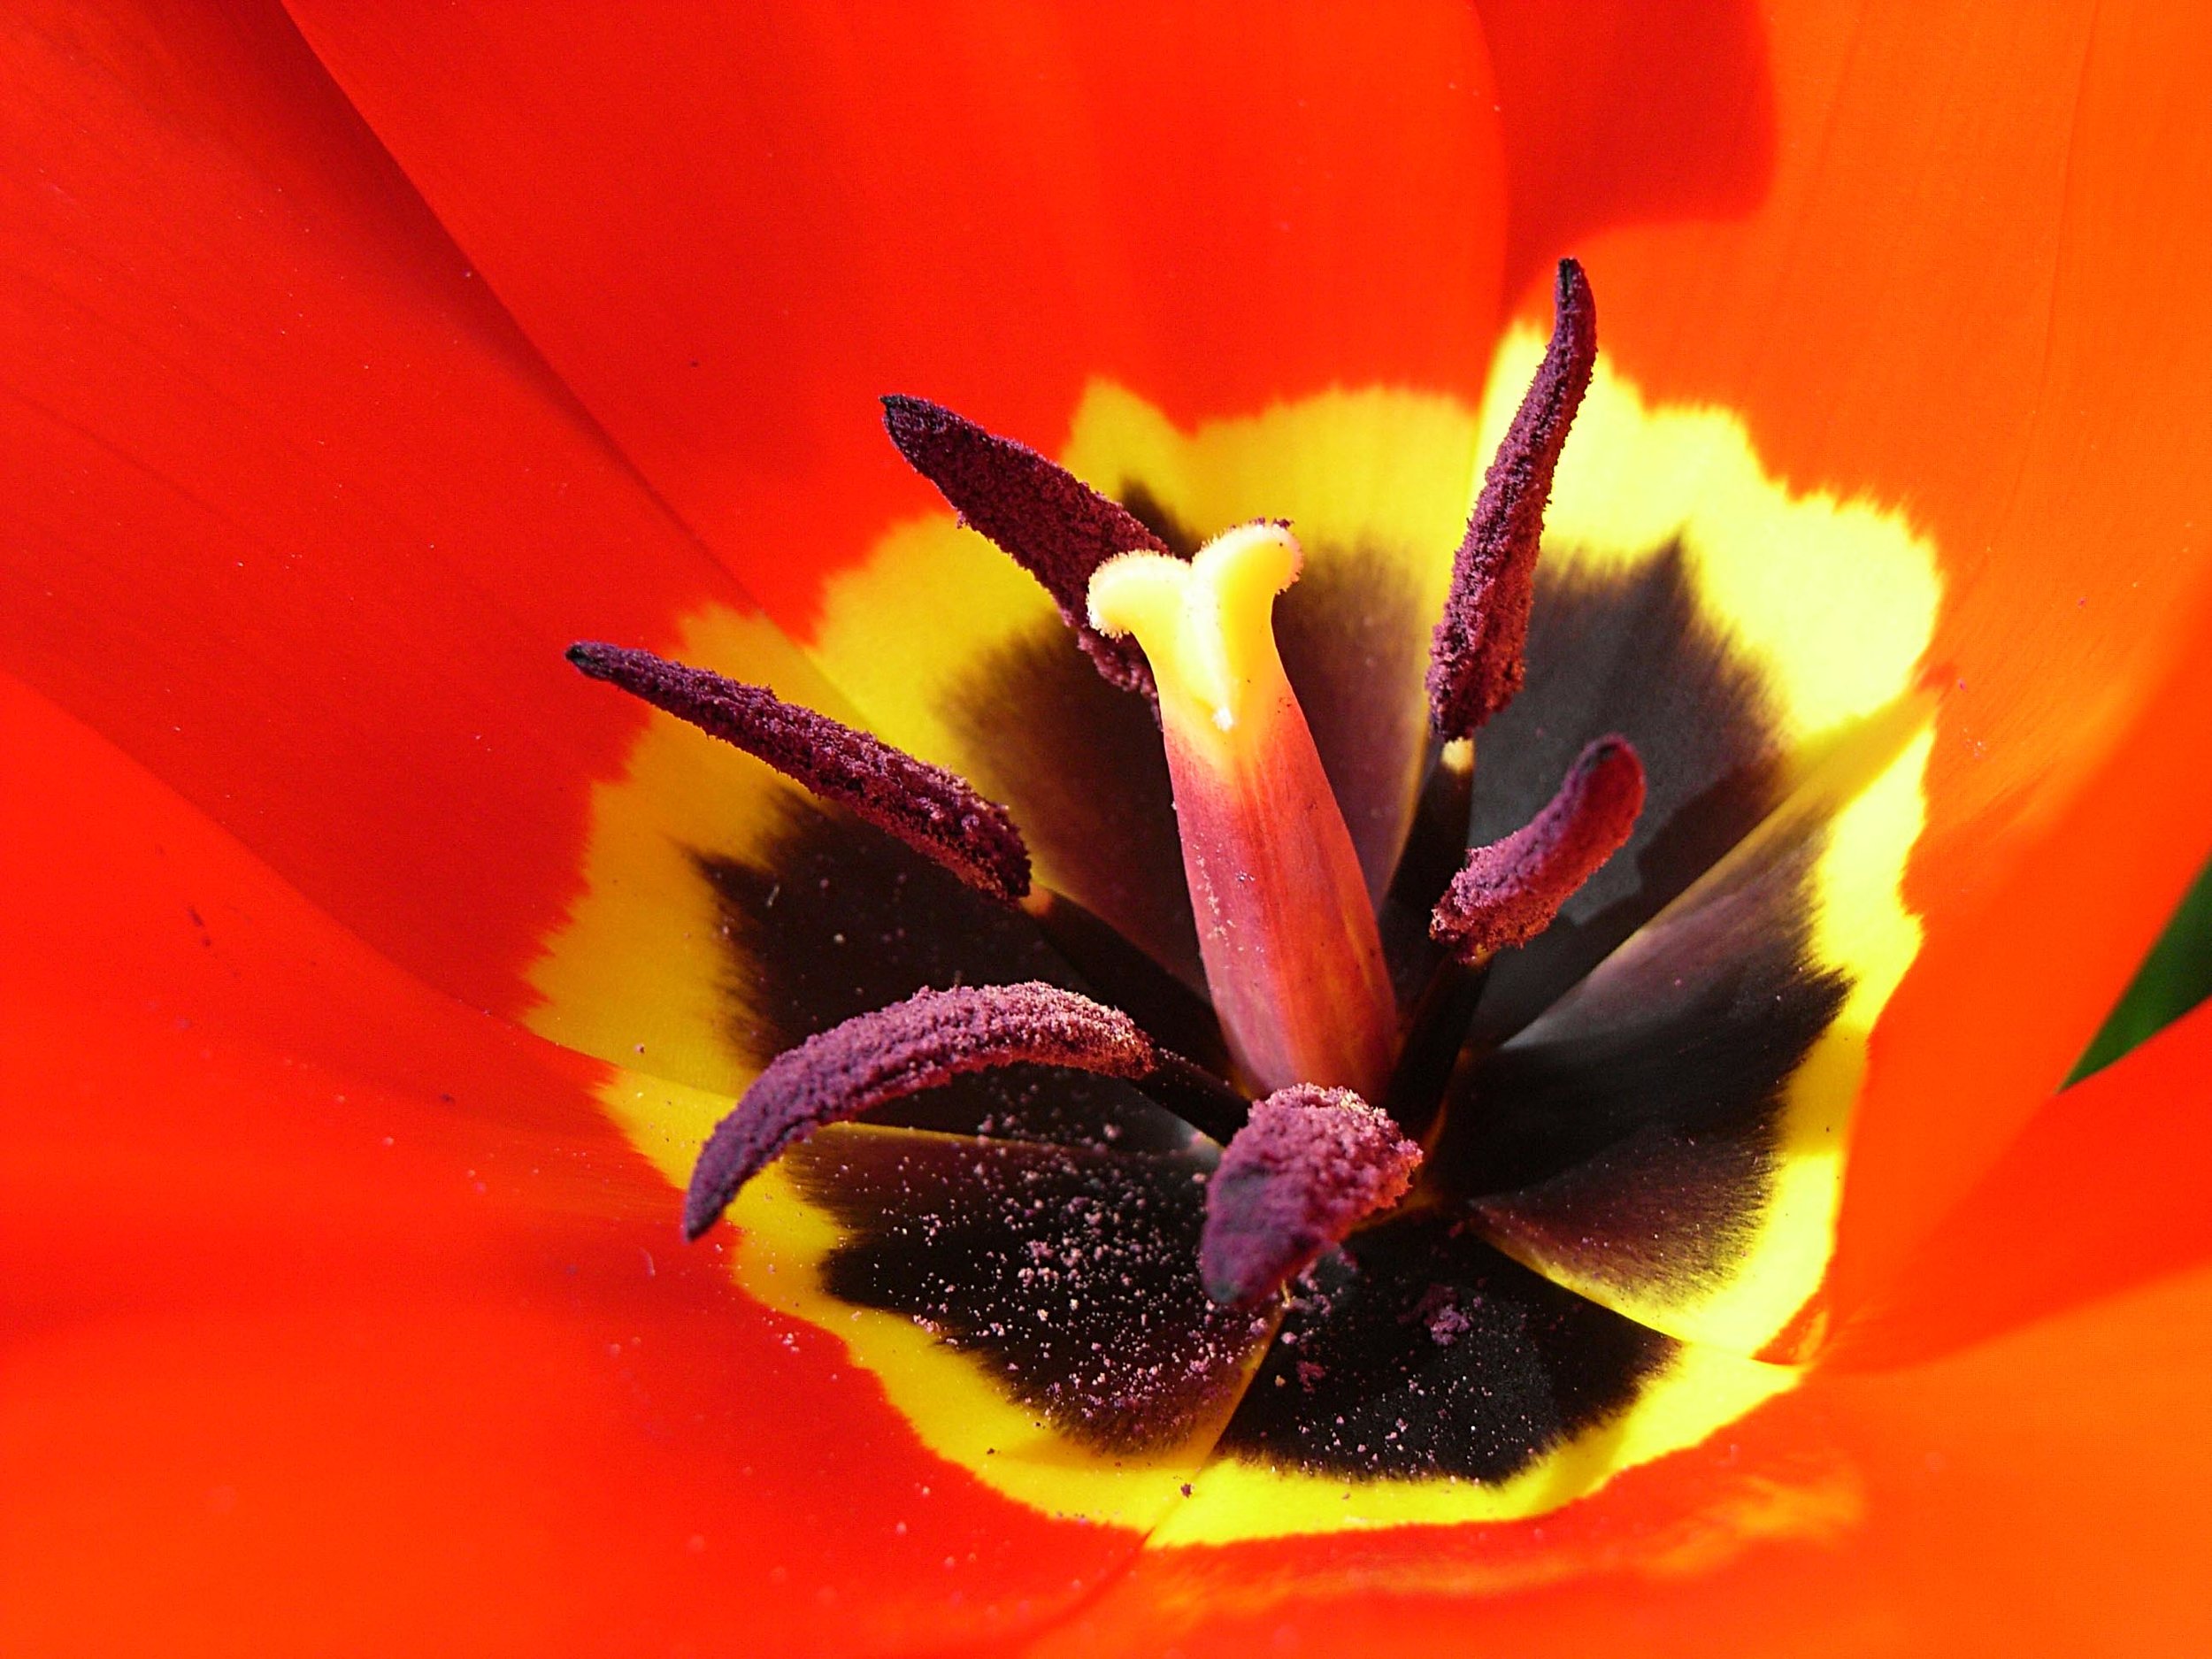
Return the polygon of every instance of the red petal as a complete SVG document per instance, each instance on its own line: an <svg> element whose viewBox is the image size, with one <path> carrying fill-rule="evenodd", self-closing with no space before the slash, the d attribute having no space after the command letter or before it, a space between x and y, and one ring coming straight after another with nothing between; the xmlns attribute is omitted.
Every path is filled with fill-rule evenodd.
<svg viewBox="0 0 2212 1659"><path fill-rule="evenodd" d="M888 522L934 503L873 427L878 393L923 394L1048 452L1057 449L1087 379L1114 376L1181 419L1256 412L1274 397L1379 381L1478 392L1493 341L1502 208L1487 67L1471 14L1442 2L1338 15L1104 3L1038 12L985 4L864 10L588 7L549 29L534 4L338 6L304 0L292 9L314 47L540 348L659 490L791 626L809 620L822 572L858 557Z"/></svg>
<svg viewBox="0 0 2212 1659"><path fill-rule="evenodd" d="M0 864L39 875L12 891L0 933L0 1322L10 1334L0 1431L8 1544L0 1553L0 1646L11 1651L507 1651L753 1648L841 1655L998 1634L1052 1611L1127 1557L1134 1533L1043 1521L926 1453L832 1340L768 1316L731 1286L721 1256L677 1243L672 1195L608 1122L588 1090L600 1069L426 991L326 919L182 801L50 705L0 679L0 743L15 771L0 803Z"/></svg>
<svg viewBox="0 0 2212 1659"><path fill-rule="evenodd" d="M0 568L0 658L173 782L326 907L402 961L480 1004L520 1005L519 971L574 881L589 779L614 770L642 717L579 680L559 653L582 634L658 642L683 608L738 597L724 575L653 503L520 337L280 17L59 7L0 42L0 242L5 256L0 441L12 458Z"/></svg>
<svg viewBox="0 0 2212 1659"><path fill-rule="evenodd" d="M1755 211L1772 178L1777 137L1765 28L1753 0L1477 0L1497 86L1509 206L1505 290L1518 294L1561 252L1575 253L1608 228L1631 224L1737 218Z"/></svg>

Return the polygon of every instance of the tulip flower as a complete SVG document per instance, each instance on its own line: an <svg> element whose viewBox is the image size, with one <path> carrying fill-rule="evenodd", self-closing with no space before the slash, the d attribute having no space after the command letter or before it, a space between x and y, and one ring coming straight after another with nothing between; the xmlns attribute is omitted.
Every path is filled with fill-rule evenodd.
<svg viewBox="0 0 2212 1659"><path fill-rule="evenodd" d="M2197 1191L2212 1021L2202 1010L2061 1090L2212 843L2212 566L2200 523L2212 335L2198 298L2212 144L2196 112L2212 32L2183 7L1451 4L1360 10L358 7L31 6L1 38L9 525L0 590L6 1351L0 1360L0 1644L12 1651L1222 1652L2178 1650L2198 1646L2212 1244ZM1563 424L1545 405L1555 267L1571 254L1596 296L1595 361ZM702 1144L726 1118L762 1132L700 1208L682 1210ZM732 725L746 753L575 673L584 666ZM1058 503L1043 544L993 511L1018 476Z"/></svg>

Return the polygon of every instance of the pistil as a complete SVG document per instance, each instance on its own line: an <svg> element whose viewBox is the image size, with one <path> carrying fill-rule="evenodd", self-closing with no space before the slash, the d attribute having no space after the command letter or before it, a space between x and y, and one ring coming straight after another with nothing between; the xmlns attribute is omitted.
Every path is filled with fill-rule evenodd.
<svg viewBox="0 0 2212 1659"><path fill-rule="evenodd" d="M1188 883L1210 991L1236 1063L1263 1092L1310 1082L1378 1096L1389 1074L1396 1016L1376 921L1352 842L1279 656L1271 624L1273 597L1298 577L1302 553L1286 527L1264 521L1231 530L1202 548L1190 563L1151 552L1128 552L1101 565L1089 584L1090 624L1108 638L1133 637L1143 649L1155 681Z"/></svg>

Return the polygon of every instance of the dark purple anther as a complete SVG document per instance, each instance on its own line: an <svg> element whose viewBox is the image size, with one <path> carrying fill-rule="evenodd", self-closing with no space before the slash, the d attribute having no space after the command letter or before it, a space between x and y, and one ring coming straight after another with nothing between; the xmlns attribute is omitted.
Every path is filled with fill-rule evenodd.
<svg viewBox="0 0 2212 1659"><path fill-rule="evenodd" d="M1207 1295L1217 1303L1245 1306L1271 1295L1369 1216L1394 1203L1408 1189L1423 1155L1387 1115L1349 1091L1302 1084L1279 1091L1253 1105L1247 1124L1228 1144L1209 1187L1200 1248L1200 1272Z"/></svg>
<svg viewBox="0 0 2212 1659"><path fill-rule="evenodd" d="M819 1129L972 1072L1022 1064L1063 1066L1136 1081L1151 1072L1161 1056L1127 1016L1057 987L1032 983L921 992L904 1002L849 1019L776 1056L711 1133L695 1168L685 1202L682 1226L687 1240L695 1240L714 1224L746 1182L790 1145Z"/></svg>
<svg viewBox="0 0 2212 1659"><path fill-rule="evenodd" d="M1434 910L1431 935L1470 965L1503 948L1525 944L1548 926L1563 903L1629 840L1644 801L1647 783L1640 760L1626 740L1617 735L1598 739L1584 749L1552 802L1528 826L1497 841L1473 850Z"/></svg>
<svg viewBox="0 0 2212 1659"><path fill-rule="evenodd" d="M887 431L904 457L938 488L964 521L1009 554L1044 587L1104 678L1119 687L1153 695L1153 681L1142 652L1133 641L1108 639L1088 626L1088 581L1098 566L1115 555L1141 549L1167 555L1171 550L1142 521L1050 460L1018 442L996 435L939 405L911 396L887 396L882 399Z"/></svg>
<svg viewBox="0 0 2212 1659"><path fill-rule="evenodd" d="M1434 631L1427 683L1433 728L1446 738L1467 735L1503 708L1521 688L1525 674L1525 650L1546 504L1570 425L1591 380L1596 352L1594 301L1579 265L1563 258L1558 266L1554 332L1545 357L1488 471L1455 559L1444 612Z"/></svg>
<svg viewBox="0 0 2212 1659"><path fill-rule="evenodd" d="M588 676L607 681L743 750L946 867L969 884L1010 902L1029 893L1030 866L1025 845L1005 809L983 798L964 780L816 711L783 701L768 689L663 659L646 651L584 641L570 647L567 658Z"/></svg>

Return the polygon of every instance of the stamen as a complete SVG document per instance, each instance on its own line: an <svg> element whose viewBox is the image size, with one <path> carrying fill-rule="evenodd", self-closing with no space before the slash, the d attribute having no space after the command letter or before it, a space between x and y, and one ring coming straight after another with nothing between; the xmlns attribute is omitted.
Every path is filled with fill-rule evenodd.
<svg viewBox="0 0 2212 1659"><path fill-rule="evenodd" d="M1282 526L1263 522L1233 529L1208 544L1188 563L1163 555L1126 554L1102 566L1091 581L1090 615L1101 631L1135 636L1153 669L1184 860L1210 991L1233 1056L1262 1091L1309 1081L1379 1094L1387 1079L1396 1016L1376 921L1352 841L1284 671L1271 627L1273 596L1297 577L1302 553Z"/></svg>
<svg viewBox="0 0 2212 1659"><path fill-rule="evenodd" d="M1207 997L1078 902L1041 886L1022 901L1021 909L1034 922L1047 942L1078 972L1082 987L1098 1000L1124 1010L1158 1042L1212 1070L1217 1078L1228 1076L1232 1064L1217 1014ZM1233 1095L1237 1112L1232 1128L1241 1122L1244 1096Z"/></svg>
<svg viewBox="0 0 2212 1659"><path fill-rule="evenodd" d="M1271 1296L1370 1216L1393 1204L1406 1193L1423 1155L1388 1117L1349 1091L1299 1085L1280 1091L1253 1105L1248 1124L1229 1144L1210 1184L1200 1246L1200 1273L1208 1296L1218 1303L1243 1306Z"/></svg>
<svg viewBox="0 0 2212 1659"><path fill-rule="evenodd" d="M964 1074L1022 1064L1063 1066L1134 1081L1156 1071L1162 1056L1127 1016L1057 987L1030 983L923 991L902 1002L849 1019L777 1056L714 1130L701 1153L687 1193L682 1225L687 1240L695 1240L717 1221L743 1185L789 1146L829 1124L842 1122Z"/></svg>
<svg viewBox="0 0 2212 1659"><path fill-rule="evenodd" d="M1560 907L1630 838L1645 798L1645 774L1639 757L1625 739L1616 735L1598 739L1583 749L1552 802L1525 826L1502 840L1471 851L1432 917L1431 935L1448 947L1462 963L1471 964L1506 947L1525 944L1551 923Z"/></svg>
<svg viewBox="0 0 2212 1659"><path fill-rule="evenodd" d="M983 798L964 780L820 713L784 701L767 689L661 658L649 652L592 641L572 645L567 658L586 675L611 683L757 757L826 801L836 803L949 870L970 885L1008 902L1018 901L1030 890L1030 864L1025 844L1005 809Z"/></svg>
<svg viewBox="0 0 2212 1659"><path fill-rule="evenodd" d="M1446 737L1468 735L1511 701L1525 680L1525 649L1546 504L1570 426L1590 380L1596 355L1594 302L1578 263L1563 258L1558 266L1554 332L1545 357L1492 464L1455 557L1446 607L1434 632L1427 683L1434 729Z"/></svg>
<svg viewBox="0 0 2212 1659"><path fill-rule="evenodd" d="M1379 1103L1417 1140L1432 1121L1462 1049L1486 978L1483 971L1463 967L1430 935L1432 911L1465 856L1472 803L1475 754L1473 739L1457 738L1441 744L1427 774L1379 920L1401 1012L1401 1041L1390 1084Z"/></svg>
<svg viewBox="0 0 2212 1659"><path fill-rule="evenodd" d="M1441 954L1428 935L1431 913L1465 856L1473 798L1474 745L1471 739L1455 739L1441 745L1424 780L1413 817L1379 915L1379 926L1402 1017L1408 1016L1424 995Z"/></svg>
<svg viewBox="0 0 2212 1659"><path fill-rule="evenodd" d="M1152 678L1142 654L1126 642L1107 638L1088 623L1087 599L1090 577L1108 558L1133 550L1171 556L1166 545L1134 516L1045 457L1015 442L996 435L937 404L909 396L884 396L886 430L906 459L938 488L965 522L1008 553L1044 587L1104 678L1119 687L1152 695Z"/></svg>

